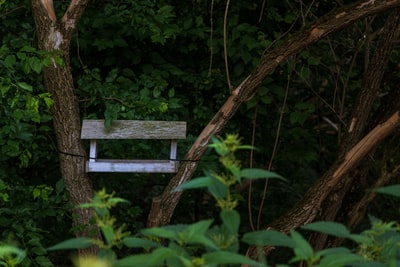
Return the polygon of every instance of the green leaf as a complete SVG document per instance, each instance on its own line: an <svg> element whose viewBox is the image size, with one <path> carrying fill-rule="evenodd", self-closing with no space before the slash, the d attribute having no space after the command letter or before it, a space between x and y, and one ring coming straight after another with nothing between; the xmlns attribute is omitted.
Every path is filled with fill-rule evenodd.
<svg viewBox="0 0 400 267"><path fill-rule="evenodd" d="M301 227L304 229L310 230L327 234L343 238L348 238L351 234L349 230L342 224L335 222L322 221L320 222L314 222Z"/></svg>
<svg viewBox="0 0 400 267"><path fill-rule="evenodd" d="M396 184L398 185L392 185L384 187L377 188L372 191L376 192L393 196L400 197L400 184Z"/></svg>
<svg viewBox="0 0 400 267"><path fill-rule="evenodd" d="M26 253L25 251L13 246L5 245L1 245L0 248L0 258L6 258L7 256L14 255L14 259L18 261L16 263L22 262L21 261L26 257Z"/></svg>
<svg viewBox="0 0 400 267"><path fill-rule="evenodd" d="M337 247L333 248L329 248L318 251L315 255L318 257L321 257L332 254L347 253L351 253L351 252L348 248L342 247Z"/></svg>
<svg viewBox="0 0 400 267"><path fill-rule="evenodd" d="M213 241L204 235L194 235L189 238L191 239L184 239L187 240L187 243L192 244L196 244L201 245L205 247L210 248L214 250L218 250L219 248Z"/></svg>
<svg viewBox="0 0 400 267"><path fill-rule="evenodd" d="M249 169L242 169L241 172L241 176L248 179L258 179L262 178L275 179L280 179L286 181L286 179L274 172L269 171L262 169L253 168Z"/></svg>
<svg viewBox="0 0 400 267"><path fill-rule="evenodd" d="M308 260L313 258L314 253L313 249L309 243L305 240L303 236L294 230L291 230L291 236L293 240L294 244L293 250L294 250L296 256L293 260Z"/></svg>
<svg viewBox="0 0 400 267"><path fill-rule="evenodd" d="M143 238L131 237L127 237L122 240L122 241L124 245L130 248L143 248L156 247L160 247L161 245L159 243L152 241L148 239Z"/></svg>
<svg viewBox="0 0 400 267"><path fill-rule="evenodd" d="M191 236L198 235L202 235L206 233L213 221L214 220L204 220L188 225L187 227L184 231L188 238L190 239Z"/></svg>
<svg viewBox="0 0 400 267"><path fill-rule="evenodd" d="M320 65L320 62L321 58L319 57L314 57L310 56L308 59L308 63L311 65L315 65L316 66Z"/></svg>
<svg viewBox="0 0 400 267"><path fill-rule="evenodd" d="M214 249L218 249L218 248L214 243L213 241L206 237L206 233L208 230L213 221L214 220L204 220L187 226L187 228L181 232L178 236L179 238L179 242L190 244L200 244L207 247Z"/></svg>
<svg viewBox="0 0 400 267"><path fill-rule="evenodd" d="M38 75L41 71L42 67L42 65L40 61L37 57L32 57L30 58L29 59L29 64L32 70L36 72Z"/></svg>
<svg viewBox="0 0 400 267"><path fill-rule="evenodd" d="M388 265L380 262L374 261L370 261L364 260L362 261L353 263L351 266L354 267L388 267ZM400 265L389 265L392 266L400 266ZM323 267L322 265L321 267Z"/></svg>
<svg viewBox="0 0 400 267"><path fill-rule="evenodd" d="M107 244L112 244L112 240L113 240L115 234L114 231L113 227L108 225L104 225L106 226L102 226L101 229L102 232L105 240Z"/></svg>
<svg viewBox="0 0 400 267"><path fill-rule="evenodd" d="M212 181L210 185L208 187L209 192L213 195L214 198L218 199L225 198L228 192L228 187L216 178L212 178L211 181Z"/></svg>
<svg viewBox="0 0 400 267"><path fill-rule="evenodd" d="M164 238L169 239L175 239L177 236L177 231L175 231L174 227L170 227L166 226L167 227L155 227L147 229L142 230L141 232L142 234L147 236Z"/></svg>
<svg viewBox="0 0 400 267"><path fill-rule="evenodd" d="M250 232L243 235L242 241L248 244L260 246L278 246L292 248L294 247L294 243L291 237L288 236L280 232L273 230L266 230L264 231L260 231Z"/></svg>
<svg viewBox="0 0 400 267"><path fill-rule="evenodd" d="M317 266L324 267L337 267L348 266L352 263L358 262L363 260L363 257L360 256L355 254L349 253L333 253L335 254L330 254L322 258L320 262Z"/></svg>
<svg viewBox="0 0 400 267"><path fill-rule="evenodd" d="M222 210L220 214L221 219L224 225L228 230L231 234L238 234L238 232L240 224L240 217L239 213L235 210Z"/></svg>
<svg viewBox="0 0 400 267"><path fill-rule="evenodd" d="M18 87L19 87L29 92L32 92L33 91L33 87L30 85L24 82L17 82Z"/></svg>
<svg viewBox="0 0 400 267"><path fill-rule="evenodd" d="M244 264L252 266L266 266L263 264L250 259L249 258L242 255L231 252L225 251L217 251L215 252L207 253L203 255L203 259L207 262L205 263L214 264Z"/></svg>
<svg viewBox="0 0 400 267"><path fill-rule="evenodd" d="M357 234L352 234L348 236L348 239L350 239L357 243L367 245L369 245L373 243L373 241L369 236Z"/></svg>
<svg viewBox="0 0 400 267"><path fill-rule="evenodd" d="M4 62L5 66L11 68L16 62L16 60L15 55L9 55L5 58Z"/></svg>
<svg viewBox="0 0 400 267"><path fill-rule="evenodd" d="M138 266L143 267L162 266L163 262L169 258L177 256L178 252L178 251L173 249L162 247L155 249L152 253L139 255L130 256L123 258L119 260L115 263L115 267L127 267Z"/></svg>
<svg viewBox="0 0 400 267"><path fill-rule="evenodd" d="M212 178L210 177L199 177L186 182L179 186L174 189L173 192L189 189L201 188L208 187L212 182Z"/></svg>
<svg viewBox="0 0 400 267"><path fill-rule="evenodd" d="M240 167L234 164L232 164L225 167L232 173L232 174L235 178L236 181L240 183L241 173Z"/></svg>
<svg viewBox="0 0 400 267"><path fill-rule="evenodd" d="M114 205L120 203L131 203L127 200L122 198L115 197L113 197L109 199L108 202L109 203Z"/></svg>
<svg viewBox="0 0 400 267"><path fill-rule="evenodd" d="M51 262L47 256L39 256L35 258L35 264L38 266L47 266L49 267L54 266L52 262Z"/></svg>
<svg viewBox="0 0 400 267"><path fill-rule="evenodd" d="M92 241L90 238L84 237L77 237L79 238L74 238L66 240L48 248L46 249L49 251L58 250L77 249L82 249L90 247L92 245Z"/></svg>
<svg viewBox="0 0 400 267"><path fill-rule="evenodd" d="M225 156L229 153L229 149L227 147L224 142L223 142L219 139L213 136L211 137L212 141L212 144L210 144L207 146L214 148L217 154L221 156Z"/></svg>

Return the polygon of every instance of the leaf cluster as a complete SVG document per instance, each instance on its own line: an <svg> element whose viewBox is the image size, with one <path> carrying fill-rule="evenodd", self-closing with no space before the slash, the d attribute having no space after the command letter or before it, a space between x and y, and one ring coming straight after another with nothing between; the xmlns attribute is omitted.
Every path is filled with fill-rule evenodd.
<svg viewBox="0 0 400 267"><path fill-rule="evenodd" d="M316 222L303 226L302 230L315 231L351 240L358 245L358 251L353 251L344 247L330 248L319 251L315 251L301 233L293 229L289 235L272 230L255 231L246 233L242 236L239 232L241 218L233 206L220 205L220 225L213 220L204 220L191 224L180 224L144 229L136 236L126 236L114 230L114 221L110 219L109 209L124 200L116 198L102 190L98 192L92 202L81 206L94 208L96 212L97 223L102 231L105 241L110 246L101 246L101 251L98 259L87 259L91 261L101 260L107 266L184 266L188 267L203 266L235 266L239 264L245 264L251 266L268 266L267 260L260 253L258 262L244 256L239 252L240 244L254 245L261 248L266 247L285 247L293 250L294 256L288 264L278 264L279 267L286 267L293 263L305 262L307 267L382 266L397 266L400 254L399 240L400 236L399 228L397 223L383 223L379 221L375 221L370 229L360 234L352 234L344 225L334 222ZM230 178L222 178L221 185L228 190L230 186L229 179L235 178L235 183L240 182L241 177L254 178L268 177L273 178L281 178L279 175L257 171L249 171L241 172L239 168L232 168L232 164L240 164L234 158L234 151L248 146L241 146L238 137L234 135L228 135L226 139L214 138L211 145L221 158L220 162L224 162L223 158L230 157L229 163L225 167L228 171ZM88 238L82 237L65 241L49 248L49 250L59 250L83 248L99 243ZM228 194L218 195L213 189L213 184L204 178L193 179L198 182L188 182L177 188L180 190L206 187L215 198L218 206L220 198L227 198ZM141 248L147 252L126 256L118 260L113 251L118 242L129 248L134 249ZM391 188L379 189L385 192L391 192Z"/></svg>

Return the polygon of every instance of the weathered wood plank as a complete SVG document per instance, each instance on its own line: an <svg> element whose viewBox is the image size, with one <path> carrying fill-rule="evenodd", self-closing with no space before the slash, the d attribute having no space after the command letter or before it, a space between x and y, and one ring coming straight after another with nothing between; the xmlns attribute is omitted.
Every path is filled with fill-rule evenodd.
<svg viewBox="0 0 400 267"><path fill-rule="evenodd" d="M117 120L113 121L111 128L107 131L104 126L104 120L83 120L82 126L81 137L83 139L182 139L186 138L186 122L180 121L146 121L124 120Z"/></svg>
<svg viewBox="0 0 400 267"><path fill-rule="evenodd" d="M178 169L179 163L175 161L163 160L122 160L104 159L100 159L93 162L87 160L86 171L89 172L116 172L139 173L176 173Z"/></svg>

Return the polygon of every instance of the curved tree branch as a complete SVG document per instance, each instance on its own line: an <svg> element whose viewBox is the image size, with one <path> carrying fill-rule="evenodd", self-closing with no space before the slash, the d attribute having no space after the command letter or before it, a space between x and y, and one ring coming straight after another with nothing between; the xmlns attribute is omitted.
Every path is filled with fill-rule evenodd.
<svg viewBox="0 0 400 267"><path fill-rule="evenodd" d="M246 102L249 96L253 94L272 70L273 70L290 56L298 53L311 44L312 44L331 33L346 27L358 20L367 16L400 6L400 0L389 0L373 1L370 0L366 1L361 1L353 5L337 9L321 18L304 30L283 41L280 45L265 55L260 65L238 86L234 89L229 97L224 104L215 115L201 133L186 155L177 173L171 180L162 194L154 199L152 208L148 221L148 226L156 226L168 224L172 216L174 210L180 199L181 192L171 192L175 187L190 179L198 166L198 162L204 153L212 136L220 133L228 122L236 112L242 103Z"/></svg>

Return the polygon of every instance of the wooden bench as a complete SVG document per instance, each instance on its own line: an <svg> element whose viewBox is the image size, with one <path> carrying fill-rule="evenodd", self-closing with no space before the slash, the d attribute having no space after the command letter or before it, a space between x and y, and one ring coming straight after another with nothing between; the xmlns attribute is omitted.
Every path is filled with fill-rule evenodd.
<svg viewBox="0 0 400 267"><path fill-rule="evenodd" d="M176 158L177 152L177 140L186 138L186 122L176 121L147 121L125 120L116 120L112 122L111 128L107 130L104 125L104 120L83 120L81 135L81 139L90 139L90 153L86 166L86 172L122 172L145 173L173 173L177 172L179 163ZM132 160L120 159L97 159L97 139L164 139L171 140L170 157L168 160L148 160L136 159Z"/></svg>

